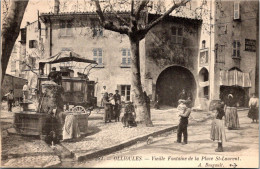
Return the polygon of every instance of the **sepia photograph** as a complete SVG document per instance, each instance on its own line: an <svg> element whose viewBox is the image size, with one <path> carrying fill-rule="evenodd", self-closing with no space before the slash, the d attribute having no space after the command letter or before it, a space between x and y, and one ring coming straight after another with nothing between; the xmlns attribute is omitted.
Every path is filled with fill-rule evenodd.
<svg viewBox="0 0 260 169"><path fill-rule="evenodd" d="M156 168L259 168L259 0L1 0L1 79L0 130L0 168Z"/></svg>

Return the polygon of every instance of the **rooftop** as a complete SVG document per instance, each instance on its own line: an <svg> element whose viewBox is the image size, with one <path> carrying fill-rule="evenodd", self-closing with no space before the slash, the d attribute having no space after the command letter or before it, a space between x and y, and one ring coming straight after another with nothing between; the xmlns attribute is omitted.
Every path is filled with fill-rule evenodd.
<svg viewBox="0 0 260 169"><path fill-rule="evenodd" d="M42 18L42 19L46 17L51 16L56 18L57 17L76 16L85 15L91 15L95 17L98 17L97 13L93 11L88 11L90 12L61 12L57 14L53 13L54 12L45 13L41 13L40 17ZM183 16L180 16L176 14L171 13L170 16L171 17L178 19L183 19L192 21L203 21L200 19L198 19L192 15L187 17ZM122 15L129 15L130 13L130 11L126 11L127 10L123 11L117 11L117 14ZM162 14L149 12L149 15L152 16L159 16ZM108 12L104 14L107 15L113 15L113 13L112 12Z"/></svg>

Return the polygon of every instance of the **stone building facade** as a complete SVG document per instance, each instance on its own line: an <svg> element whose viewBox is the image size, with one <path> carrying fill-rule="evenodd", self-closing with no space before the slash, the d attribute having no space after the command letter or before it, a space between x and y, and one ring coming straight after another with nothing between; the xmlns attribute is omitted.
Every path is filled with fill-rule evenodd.
<svg viewBox="0 0 260 169"><path fill-rule="evenodd" d="M180 17L170 16L149 31L145 38L145 74L144 72L145 86L148 94L152 95L153 100L155 100L157 94L160 99L160 103L172 106L177 106L177 103L179 95L184 88L188 95L189 93L194 103L197 96L198 77L197 73L198 65L198 57L201 26L202 20L184 18ZM150 14L148 19L153 20L159 15Z"/></svg>
<svg viewBox="0 0 260 169"><path fill-rule="evenodd" d="M211 91L212 95L211 99L220 99L225 100L228 94L232 94L237 102L237 106L248 106L248 100L252 93L255 93L258 86L255 85L257 62L258 58L257 49L258 51L257 41L260 41L257 37L257 32L259 28L257 24L258 19L257 14L259 3L258 1L217 1L214 2L215 6L214 17L214 32L213 37L214 51L211 56L212 60L210 74L214 72L211 85L213 86Z"/></svg>
<svg viewBox="0 0 260 169"><path fill-rule="evenodd" d="M85 63L64 63L52 65L58 68L61 66L71 66L74 71L74 76L77 76L77 72L84 73L89 73L89 79L96 81L96 86L95 95L99 104L101 100L101 91L105 85L108 92L114 93L117 88L126 101L130 101L131 97L130 91L131 89L131 62L130 58L131 54L130 49L130 43L128 37L111 31L105 30L99 25L98 16L94 13L61 13L59 14L42 14L41 17L46 26L46 40L44 44L45 48L45 56L48 57L54 55L63 50L70 50L75 52L86 58L97 61L98 65L92 68L89 66L85 71L85 67L89 65Z"/></svg>
<svg viewBox="0 0 260 169"><path fill-rule="evenodd" d="M90 70L89 78L97 82L96 87L96 94L98 101L101 100L101 88L106 85L108 91L113 93L117 88L126 101L131 100L131 62L130 58L131 54L130 47L130 43L128 37L114 32L102 29L99 24L97 15L94 13L60 13L58 14L42 14L41 17L47 28L45 46L46 56L50 55L54 55L63 50L71 50L89 59L97 60L98 65ZM200 25L201 21L194 19L187 19L170 16L164 21L152 29L148 34L145 39L140 42L140 50L141 73L144 91L154 100L156 91L161 87L161 91L160 97L164 98L166 104L173 105L172 102L177 100L175 99L168 103L166 97L175 98L184 88L190 92L195 101L196 96L197 70L197 62L198 48L200 33ZM166 76L172 71L179 76L180 84L175 83L169 84L168 89L173 91L162 90L164 87L162 81L158 79L164 70L166 71ZM84 64L79 64L73 68L75 76L79 72L84 72ZM159 15L149 14L147 19L153 19ZM168 83L177 79L173 77L164 81ZM185 79L192 83L184 83ZM120 15L128 16L128 13ZM51 65L58 67L61 65ZM168 93L172 94L166 95Z"/></svg>
<svg viewBox="0 0 260 169"><path fill-rule="evenodd" d="M176 106L178 96L182 89L185 89L192 98L194 107L199 107L206 110L209 106L210 100L225 99L228 93L232 93L237 100L237 106L247 106L248 97L258 89L256 83L257 71L258 41L257 35L258 29L258 18L257 14L258 8L258 1L205 1L203 0L191 5L195 8L204 2L204 8L200 10L201 14L182 16L177 16L173 14L150 30L146 36L140 43L140 52L141 78L144 90L154 102L159 96L161 104ZM89 59L95 59L99 64L93 68L82 63L66 63L51 65L59 68L65 66L71 66L76 77L78 72L83 73L89 73L89 78L96 82L96 91L95 95L99 103L101 99L101 91L104 85L108 91L113 93L117 88L126 101L131 100L131 58L130 43L128 37L124 35L103 29L99 24L98 17L95 12L63 12L59 13L43 13L40 17L41 27L37 33L38 21L26 26L26 48L26 57L46 58L54 55L63 50L71 50ZM144 16L144 20L152 20L160 15L150 13ZM33 40L37 41L37 48L30 48ZM129 12L119 12L124 17L129 17ZM47 74L51 67L46 67ZM36 70L38 64L36 58Z"/></svg>

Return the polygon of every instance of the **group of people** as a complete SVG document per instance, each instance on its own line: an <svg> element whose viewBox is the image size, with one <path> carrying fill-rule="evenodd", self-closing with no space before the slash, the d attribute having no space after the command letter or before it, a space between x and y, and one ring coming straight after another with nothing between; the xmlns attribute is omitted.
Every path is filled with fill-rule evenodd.
<svg viewBox="0 0 260 169"><path fill-rule="evenodd" d="M218 141L218 148L214 151L219 152L223 152L223 147L222 143L226 141L225 128L227 126L228 130L239 129L240 125L239 124L239 120L236 105L232 94L228 94L228 98L225 104L221 99L216 106L215 111L215 117L212 123L211 130L210 138L214 141ZM257 123L258 118L258 113L259 101L255 94L251 94L254 96L249 100L249 105L250 111L249 109L248 117L252 119L254 124L254 119ZM222 120L225 115L225 119L224 124Z"/></svg>
<svg viewBox="0 0 260 169"><path fill-rule="evenodd" d="M121 109L121 97L118 90L115 90L115 94L111 93L108 94L108 92L104 92L103 96L102 101L101 103L103 104L105 111L104 115L104 119L105 123L110 122L111 122L112 119L115 119L115 122L119 122L120 115Z"/></svg>
<svg viewBox="0 0 260 169"><path fill-rule="evenodd" d="M108 93L105 86L104 85L101 93L103 97L102 98L101 103L101 107L104 107L105 112L104 115L104 121L105 123L112 122L112 119L114 119L116 123L117 122L121 121L123 123L123 127L129 127L129 128L137 126L135 119L136 119L135 109L133 103L134 102L124 102L122 99L121 100L121 95L119 94L119 90L115 90L115 94L111 93ZM149 118L151 118L150 107L150 99L147 95L145 91L144 93L144 97L146 104L148 108L148 114ZM124 113L121 119L120 118L121 111L122 109ZM122 106L122 105L123 101L124 103L124 106Z"/></svg>
<svg viewBox="0 0 260 169"><path fill-rule="evenodd" d="M210 139L218 142L218 146L216 150L214 151L219 152L223 152L223 142L226 141L225 128L226 126L228 130L230 130L239 129L240 127L238 115L236 106L235 101L232 94L228 94L226 102L219 100L215 105L213 109L215 113L215 115L211 126ZM185 90L183 90L179 97L178 105L177 110L177 114L179 119L179 123L177 131L177 139L174 143L181 143L182 139L182 134L183 136L183 140L182 144L187 144L188 142L188 134L187 130L188 124L188 120L191 113L191 102L192 104L191 98L185 94ZM257 122L258 118L259 99L257 98L255 94L253 94L253 96L249 101L249 107L250 109L248 113L248 117L252 119L252 123ZM224 121L221 119L225 118Z"/></svg>

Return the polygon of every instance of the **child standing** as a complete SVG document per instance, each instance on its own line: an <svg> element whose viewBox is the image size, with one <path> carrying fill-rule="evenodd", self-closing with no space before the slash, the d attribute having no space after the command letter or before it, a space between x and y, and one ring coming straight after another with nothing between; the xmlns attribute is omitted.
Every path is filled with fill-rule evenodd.
<svg viewBox="0 0 260 169"><path fill-rule="evenodd" d="M12 112L12 105L14 101L14 97L13 90L10 90L9 93L8 92L5 96L7 97L8 107L8 112Z"/></svg>
<svg viewBox="0 0 260 169"><path fill-rule="evenodd" d="M215 112L216 111L215 117L213 121L212 120L211 132L210 136L211 140L215 141L216 139L218 142L218 148L214 151L219 152L223 152L223 147L222 145L223 141L226 141L226 137L224 127L224 122L222 120L223 116L225 116L224 108L224 104L225 103L221 102L217 105Z"/></svg>

